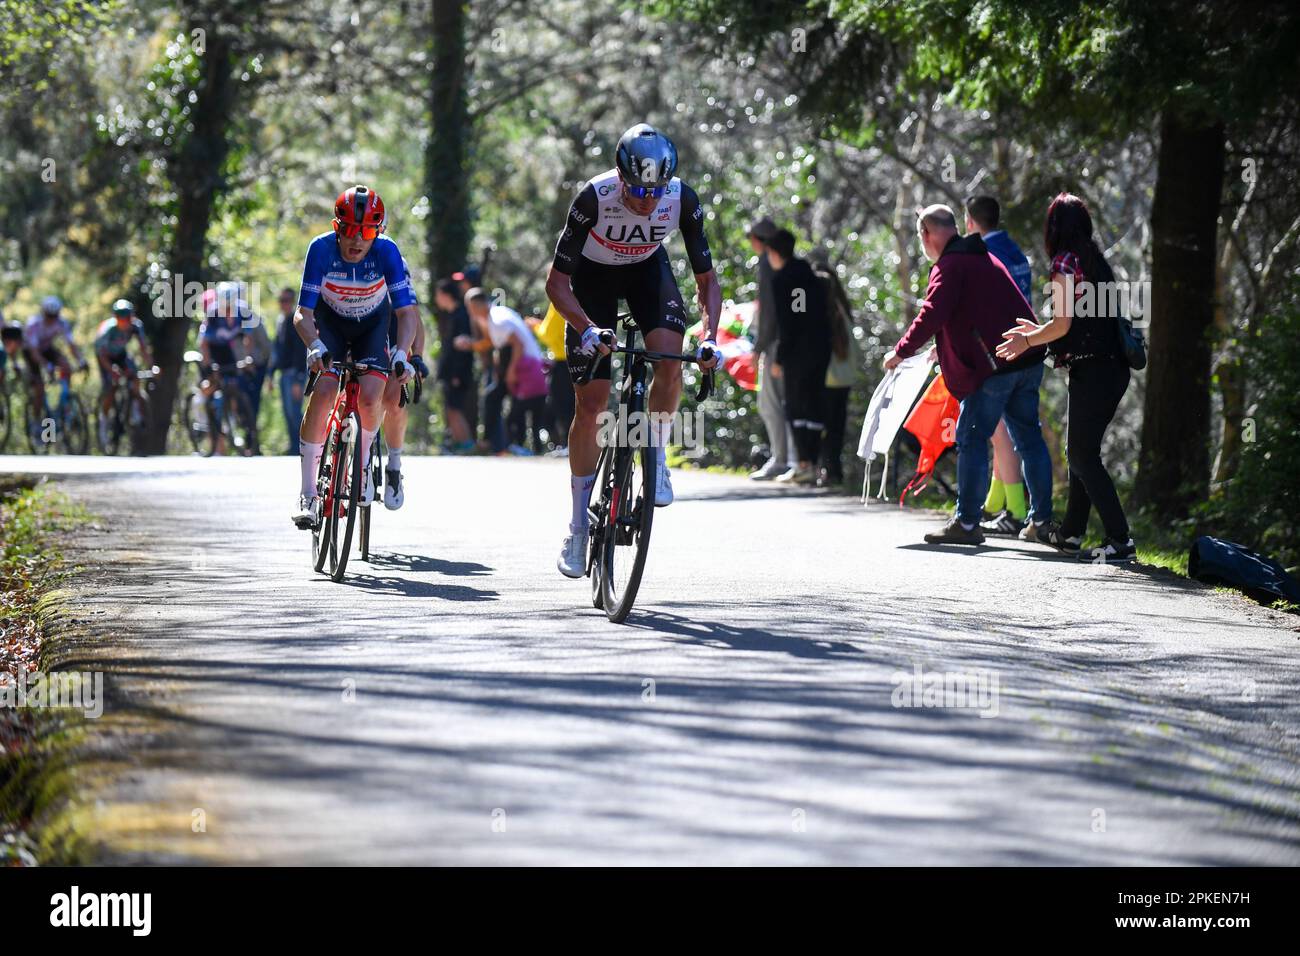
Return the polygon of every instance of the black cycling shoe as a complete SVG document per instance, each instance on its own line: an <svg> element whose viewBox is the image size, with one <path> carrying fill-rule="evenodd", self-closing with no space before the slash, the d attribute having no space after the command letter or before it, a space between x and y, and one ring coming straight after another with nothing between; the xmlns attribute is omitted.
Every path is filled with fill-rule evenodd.
<svg viewBox="0 0 1300 956"><path fill-rule="evenodd" d="M954 515L940 532L927 533L924 537L924 542L932 544L964 544L977 545L984 542L984 535L978 525L968 530L964 528L959 519Z"/></svg>
<svg viewBox="0 0 1300 956"><path fill-rule="evenodd" d="M1075 558L1080 561L1086 561L1099 564L1120 564L1132 562L1136 556L1136 549L1132 539L1122 542L1107 537L1100 546L1080 551Z"/></svg>
<svg viewBox="0 0 1300 956"><path fill-rule="evenodd" d="M987 535L1015 537L1020 534L1025 525L1023 521L1014 517L1008 510L1004 510L980 523L980 529Z"/></svg>

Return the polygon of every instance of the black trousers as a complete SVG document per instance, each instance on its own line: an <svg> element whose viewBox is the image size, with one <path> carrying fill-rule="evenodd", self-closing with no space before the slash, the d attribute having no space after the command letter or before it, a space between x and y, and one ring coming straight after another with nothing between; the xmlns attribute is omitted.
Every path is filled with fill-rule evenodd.
<svg viewBox="0 0 1300 956"><path fill-rule="evenodd" d="M564 360L553 362L549 377L549 393L547 403L546 426L551 435L552 442L557 448L567 446L569 429L575 413L576 398L571 377L567 363Z"/></svg>
<svg viewBox="0 0 1300 956"><path fill-rule="evenodd" d="M541 434L545 419L546 396L538 396L527 400L512 396L507 424L510 441L516 445L527 447L526 437L531 430L531 450L536 454L540 454L543 450ZM526 425L526 415L531 423L531 428Z"/></svg>
<svg viewBox="0 0 1300 956"><path fill-rule="evenodd" d="M821 464L826 470L828 477L837 480L842 477L842 453L846 426L848 403L850 388L825 388L825 431L821 454Z"/></svg>
<svg viewBox="0 0 1300 956"><path fill-rule="evenodd" d="M508 368L511 360L512 346L506 346L498 352L497 373L484 394L483 408L484 435L494 453L505 449L508 441L503 411L505 401L509 394L504 370Z"/></svg>
<svg viewBox="0 0 1300 956"><path fill-rule="evenodd" d="M822 432L825 426L825 386L826 362L791 367L784 365L782 370L786 386L786 415L793 434L798 460L816 465L819 460Z"/></svg>
<svg viewBox="0 0 1300 956"><path fill-rule="evenodd" d="M1101 458L1102 440L1128 387L1130 376L1129 366L1118 360L1087 359L1070 365L1068 388L1067 456L1069 473L1069 498L1061 529L1068 536L1080 536L1085 533L1091 508L1095 506L1103 524L1106 537L1123 542L1129 538L1129 526L1113 482Z"/></svg>

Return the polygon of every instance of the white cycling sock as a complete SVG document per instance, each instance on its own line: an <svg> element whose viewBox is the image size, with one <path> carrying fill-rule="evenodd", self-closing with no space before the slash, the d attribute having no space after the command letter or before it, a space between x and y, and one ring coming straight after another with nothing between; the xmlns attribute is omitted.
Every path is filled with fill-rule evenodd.
<svg viewBox="0 0 1300 956"><path fill-rule="evenodd" d="M671 440L672 426L672 421L670 417L668 421L653 420L651 425L657 465L662 466L666 464L666 448Z"/></svg>
<svg viewBox="0 0 1300 956"><path fill-rule="evenodd" d="M580 534L587 530L589 523L589 517L587 511L587 506L590 490L594 484L595 474L585 476L571 475L572 512L571 516L570 529L571 534Z"/></svg>
<svg viewBox="0 0 1300 956"><path fill-rule="evenodd" d="M369 451L377 430L368 430L362 427L361 432L361 439L359 451L364 470L369 460Z"/></svg>
<svg viewBox="0 0 1300 956"><path fill-rule="evenodd" d="M401 470L401 447L390 447L388 457L388 469L399 471Z"/></svg>
<svg viewBox="0 0 1300 956"><path fill-rule="evenodd" d="M316 482L320 459L323 452L324 442L316 443L300 441L301 485L301 494L309 498L317 496Z"/></svg>

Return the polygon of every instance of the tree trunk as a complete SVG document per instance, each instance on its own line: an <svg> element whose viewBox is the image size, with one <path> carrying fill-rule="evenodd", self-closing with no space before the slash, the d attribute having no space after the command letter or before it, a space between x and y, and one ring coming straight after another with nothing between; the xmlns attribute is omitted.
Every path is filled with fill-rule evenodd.
<svg viewBox="0 0 1300 956"><path fill-rule="evenodd" d="M1188 123L1168 109L1162 119L1156 186L1151 219L1153 238L1151 320L1148 332L1149 354L1141 449L1135 494L1138 504L1150 506L1160 518L1185 517L1191 504L1204 499L1208 491L1209 469L1211 348L1214 320L1217 227L1224 174L1225 142L1223 126Z"/></svg>
<svg viewBox="0 0 1300 956"><path fill-rule="evenodd" d="M224 187L221 173L229 150L228 136L236 90L232 77L230 41L217 30L207 29L206 50L201 56L202 72L194 93L196 97L190 117L191 127L178 143L176 152L168 161L168 173L177 193L176 221L169 252L172 288L179 289L166 310L154 339L154 358L161 371L151 398L154 413L151 432L144 444L146 454L165 454L184 353L192 321L185 306L178 311L173 306L177 299L183 300L186 284L206 281L206 239L216 198Z"/></svg>
<svg viewBox="0 0 1300 956"><path fill-rule="evenodd" d="M426 151L425 188L430 200L427 234L431 273L435 283L466 264L471 237L468 172L468 150L470 135L466 84L466 11L463 0L433 0L431 115L432 129Z"/></svg>

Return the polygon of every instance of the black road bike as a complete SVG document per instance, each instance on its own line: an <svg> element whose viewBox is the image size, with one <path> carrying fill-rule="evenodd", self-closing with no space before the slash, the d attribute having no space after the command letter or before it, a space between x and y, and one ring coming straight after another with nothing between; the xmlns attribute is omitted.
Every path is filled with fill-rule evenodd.
<svg viewBox="0 0 1300 956"><path fill-rule="evenodd" d="M626 344L618 345L614 332L607 329L600 337L612 353L625 355L617 395L619 420L634 424L627 431L629 441L618 440L604 443L597 464L596 477L588 507L590 536L586 574L591 578L593 606L604 610L611 623L623 623L633 607L644 570L653 522L657 464L649 429L635 427L635 423L645 422L651 362L665 360L695 363L713 356L650 351L633 345L638 329L629 313L618 316L628 334ZM714 372L704 371L696 398L700 403L708 399L714 389ZM601 358L596 355L580 385L590 381Z"/></svg>

